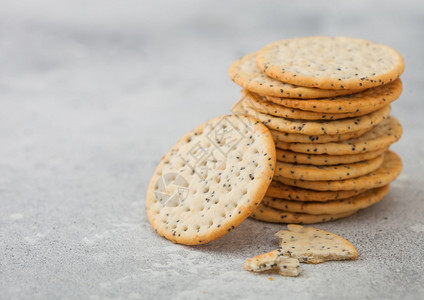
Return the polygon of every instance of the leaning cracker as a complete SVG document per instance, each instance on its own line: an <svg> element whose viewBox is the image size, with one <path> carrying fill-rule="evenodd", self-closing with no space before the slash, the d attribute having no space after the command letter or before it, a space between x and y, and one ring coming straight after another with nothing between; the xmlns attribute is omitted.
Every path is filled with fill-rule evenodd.
<svg viewBox="0 0 424 300"><path fill-rule="evenodd" d="M289 143L324 143L345 141L346 140L359 137L360 136L371 129L370 127L365 129L346 133L342 134L332 135L309 135L294 133L282 132L270 129L270 131L273 137L274 141L278 142Z"/></svg>
<svg viewBox="0 0 424 300"><path fill-rule="evenodd" d="M214 240L231 231L253 212L263 197L272 179L275 165L275 149L272 138L267 128L256 120L243 116L228 115L216 118L204 123L185 135L162 159L149 184L146 200L147 215L152 226L161 235L174 242L188 245L201 244Z"/></svg>
<svg viewBox="0 0 424 300"><path fill-rule="evenodd" d="M358 253L354 246L348 241L340 236L326 231L311 227L305 227L300 225L290 224L287 227L289 231L283 230L275 234L280 239L280 253L297 259L301 262L315 264L327 261L350 260L356 260Z"/></svg>
<svg viewBox="0 0 424 300"><path fill-rule="evenodd" d="M257 67L256 60L256 53L244 55L241 59L234 62L230 67L228 72L230 77L235 83L248 90L259 94L279 97L300 98L315 98L334 97L332 96L351 94L360 91L364 89L346 90L326 90L315 88L311 88L296 86L276 80L268 76Z"/></svg>
<svg viewBox="0 0 424 300"><path fill-rule="evenodd" d="M369 190L359 195L350 198L325 202L302 202L265 197L263 200L264 204L270 207L281 210L296 213L305 213L314 215L327 214L337 214L366 208L380 201L389 191L389 185L378 188Z"/></svg>
<svg viewBox="0 0 424 300"><path fill-rule="evenodd" d="M404 61L399 52L388 46L361 39L341 37L312 36L308 37L289 39L273 43L260 50L257 55L257 63L259 68L269 76L278 80L292 84L308 87L318 87L324 89L360 89L378 86L394 81L401 75L404 69Z"/></svg>
<svg viewBox="0 0 424 300"><path fill-rule="evenodd" d="M293 179L306 180L340 180L358 177L369 173L377 169L383 163L384 154L381 155L369 160L348 164L322 166L318 166L306 164L302 164L288 163L277 161L274 176L280 176Z"/></svg>
<svg viewBox="0 0 424 300"><path fill-rule="evenodd" d="M289 143L277 141L275 143L277 148L288 150L295 152L310 154L346 155L365 153L388 147L395 142L399 140L402 134L402 127L398 120L394 116L389 116L388 118L358 138L350 139L345 141L330 143L315 144L309 143Z"/></svg>
<svg viewBox="0 0 424 300"><path fill-rule="evenodd" d="M331 121L315 121L293 120L262 113L254 110L246 106L243 106L245 113L259 120L269 128L278 131L292 133L299 133L307 135L335 135L367 129L369 129L383 121L390 115L390 107L389 105L369 114L357 117Z"/></svg>
<svg viewBox="0 0 424 300"><path fill-rule="evenodd" d="M318 223L327 222L350 216L358 211L353 211L344 213L336 214L310 215L312 214L296 213L286 212L269 207L261 203L253 213L252 212L251 218L262 221L266 222L277 223L288 223L309 224L313 224Z"/></svg>
<svg viewBox="0 0 424 300"><path fill-rule="evenodd" d="M334 200L338 200L347 198L355 196L364 192L366 190L352 190L330 191L318 191L305 189L286 185L278 181L273 180L267 190L266 195L267 197L284 199L288 200L299 201L304 201L324 202Z"/></svg>
<svg viewBox="0 0 424 300"><path fill-rule="evenodd" d="M400 79L398 79L393 82L373 88L371 88L359 93L350 95L319 99L314 99L302 100L264 96L269 101L290 108L299 109L309 111L325 113L338 113L357 112L355 113L371 112L389 104L398 99L402 91L402 83Z"/></svg>
<svg viewBox="0 0 424 300"><path fill-rule="evenodd" d="M288 108L284 106L276 104L270 101L262 99L265 97L248 92L243 95L240 104L247 107L259 112L279 117L282 117L290 119L313 120L335 120L355 117L363 115L369 113L370 111L353 112L341 113L323 113L303 110L292 108Z"/></svg>
<svg viewBox="0 0 424 300"><path fill-rule="evenodd" d="M318 155L300 153L287 150L277 149L277 165L279 161L289 163L305 164L318 165L325 165L348 164L367 160L372 159L386 152L387 148L383 148L376 150L363 153L347 155L338 155L316 154Z"/></svg>
<svg viewBox="0 0 424 300"><path fill-rule="evenodd" d="M397 178L402 169L402 162L399 156L395 153L389 150L387 151L382 165L375 171L363 176L344 180L328 181L310 181L298 180L282 177L277 177L273 179L287 185L294 186L306 189L321 191L359 190L380 187L388 184Z"/></svg>
<svg viewBox="0 0 424 300"><path fill-rule="evenodd" d="M269 252L258 255L252 258L246 260L244 264L244 269L248 271L257 272L261 272L273 270L279 270L279 274L285 276L289 276L293 277L298 276L301 272L301 270L298 259L287 257L289 256L282 256L278 249Z"/></svg>

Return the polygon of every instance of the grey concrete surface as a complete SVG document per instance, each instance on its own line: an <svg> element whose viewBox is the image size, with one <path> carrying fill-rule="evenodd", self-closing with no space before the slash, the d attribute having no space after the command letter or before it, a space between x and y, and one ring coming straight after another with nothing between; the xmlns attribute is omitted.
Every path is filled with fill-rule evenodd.
<svg viewBox="0 0 424 300"><path fill-rule="evenodd" d="M424 5L421 1L84 1L2 1L0 12L0 299L424 299L424 178L423 58L424 48ZM393 115L399 118L404 128L402 140L392 147L403 158L404 170L382 202L349 218L318 226L348 238L358 249L360 256L355 262L333 262L317 265L303 265L304 273L296 278L252 274L241 269L245 258L276 248L274 233L284 226L246 220L233 232L209 244L196 247L176 245L160 237L150 228L144 209L146 186L159 159L185 132L206 120L227 113L239 94L239 88L227 76L228 65L238 57L279 39L318 34L360 37L391 45L405 56L404 93L392 107Z"/></svg>

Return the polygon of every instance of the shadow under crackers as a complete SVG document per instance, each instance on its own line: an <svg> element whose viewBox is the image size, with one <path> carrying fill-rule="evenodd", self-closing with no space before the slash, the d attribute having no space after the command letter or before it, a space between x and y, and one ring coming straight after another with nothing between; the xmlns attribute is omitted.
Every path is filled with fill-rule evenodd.
<svg viewBox="0 0 424 300"><path fill-rule="evenodd" d="M247 219L235 229L229 233L218 239L205 244L193 246L183 246L203 252L211 252L224 254L237 252L238 253L257 253L259 251L264 251L264 252L272 250L278 246L278 239L273 235L278 231L287 227L283 224L279 224L267 223L251 219Z"/></svg>

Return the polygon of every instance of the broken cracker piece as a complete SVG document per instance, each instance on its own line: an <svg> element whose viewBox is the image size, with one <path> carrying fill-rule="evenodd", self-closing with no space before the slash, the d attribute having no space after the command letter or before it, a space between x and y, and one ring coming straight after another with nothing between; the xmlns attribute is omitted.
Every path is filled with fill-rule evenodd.
<svg viewBox="0 0 424 300"><path fill-rule="evenodd" d="M285 276L289 276L293 277L299 275L301 271L298 260L297 259L284 256L279 252L279 249L270 252L264 253L249 259L244 263L244 269L248 271L256 272L260 272L274 270L278 270L279 274Z"/></svg>
<svg viewBox="0 0 424 300"><path fill-rule="evenodd" d="M278 251L282 256L286 256L298 259L301 262L315 264L335 260L354 260L357 258L358 252L350 242L343 238L335 234L326 231L311 227L305 227L300 225L290 224L288 226L288 231L284 230L278 232L276 235L280 240L280 248Z"/></svg>

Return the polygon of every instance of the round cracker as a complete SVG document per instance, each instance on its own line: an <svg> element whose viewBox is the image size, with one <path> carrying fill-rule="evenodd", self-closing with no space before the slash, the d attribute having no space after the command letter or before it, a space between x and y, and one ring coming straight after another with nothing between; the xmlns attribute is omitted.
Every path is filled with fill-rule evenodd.
<svg viewBox="0 0 424 300"><path fill-rule="evenodd" d="M275 142L296 143L321 143L338 142L343 141L361 136L363 134L371 129L370 127L369 129L365 129L347 133L336 135L309 135L293 133L283 132L278 131L270 129L272 135Z"/></svg>
<svg viewBox="0 0 424 300"><path fill-rule="evenodd" d="M322 166L318 166L306 164L300 164L288 163L277 161L274 176L276 177L281 176L286 178L315 181L320 180L341 180L358 177L369 173L380 167L383 161L384 155L383 154L369 160L349 164L345 164Z"/></svg>
<svg viewBox="0 0 424 300"><path fill-rule="evenodd" d="M265 96L267 100L279 105L290 108L323 113L346 113L350 112L363 113L371 112L389 104L398 99L402 92L402 83L400 79L398 79L393 82L377 87L368 89L362 92L356 94L329 98L301 100L275 97Z"/></svg>
<svg viewBox="0 0 424 300"><path fill-rule="evenodd" d="M262 96L248 92L242 98L241 105L246 106L256 111L267 114L279 117L282 117L290 119L311 120L336 120L355 117L370 113L371 111L348 112L346 113L341 112L333 113L323 113L291 108L286 107L272 102L267 100Z"/></svg>
<svg viewBox="0 0 424 300"><path fill-rule="evenodd" d="M369 129L383 121L390 115L390 106L388 105L376 111L369 114L357 117L331 121L315 121L293 120L262 113L248 107L242 105L243 109L247 115L249 115L259 120L270 129L271 129L283 132L294 133L299 133L307 135L337 135L367 129ZM235 112L240 111L237 107L232 111Z"/></svg>
<svg viewBox="0 0 424 300"><path fill-rule="evenodd" d="M394 81L401 75L404 69L404 61L400 53L388 46L361 39L346 37L311 36L284 40L270 44L258 52L257 59L257 66L269 76L283 82L306 87L318 87L322 89L360 89L378 86Z"/></svg>
<svg viewBox="0 0 424 300"><path fill-rule="evenodd" d="M355 93L364 89L346 90L327 90L297 86L282 82L268 76L257 67L256 60L256 53L244 55L241 59L234 62L230 67L228 72L231 79L240 86L248 90L259 94L279 97L298 98L304 99L311 98L322 98Z"/></svg>
<svg viewBox="0 0 424 300"><path fill-rule="evenodd" d="M389 185L387 185L382 187L369 190L356 196L345 199L325 202L304 202L285 200L274 198L265 197L262 202L266 205L273 208L294 213L305 213L314 215L327 214L337 214L366 208L380 201L389 191Z"/></svg>
<svg viewBox="0 0 424 300"><path fill-rule="evenodd" d="M286 212L269 207L261 203L253 213L252 212L251 218L262 221L274 223L282 223L291 224L289 223L298 224L311 224L327 222L350 216L358 211L354 211L337 214L333 214L313 215L309 214L299 213Z"/></svg>
<svg viewBox="0 0 424 300"><path fill-rule="evenodd" d="M270 185L266 193L267 197L284 199L288 200L299 201L308 202L306 201L323 202L343 199L359 195L366 190L352 190L330 191L318 191L305 189L286 185L278 181L273 180Z"/></svg>
<svg viewBox="0 0 424 300"><path fill-rule="evenodd" d="M302 164L321 165L327 165L348 164L367 160L372 159L386 152L387 148L383 148L377 150L363 153L348 155L335 155L319 154L317 155L300 153L287 150L277 149L277 165L279 160L281 162Z"/></svg>
<svg viewBox="0 0 424 300"><path fill-rule="evenodd" d="M253 212L265 194L273 175L275 164L275 149L271 135L268 129L257 120L244 116L229 115L216 118L204 123L185 135L162 159L151 180L148 189L146 199L146 209L149 220L153 228L161 235L174 242L188 245L201 244L214 240L231 231Z"/></svg>
<svg viewBox="0 0 424 300"><path fill-rule="evenodd" d="M378 169L366 175L351 179L331 181L309 181L299 180L282 177L277 177L273 179L287 185L320 191L330 191L371 189L386 185L395 180L402 170L402 162L399 156L395 153L389 150L387 150L383 163Z"/></svg>
<svg viewBox="0 0 424 300"><path fill-rule="evenodd" d="M340 142L318 144L304 143L287 143L279 141L275 141L276 147L285 150L289 150L296 152L310 154L346 155L365 153L388 147L395 142L399 140L402 134L402 127L398 120L394 116L389 116L388 118L364 134L359 137Z"/></svg>

